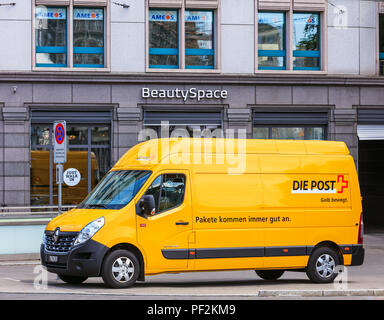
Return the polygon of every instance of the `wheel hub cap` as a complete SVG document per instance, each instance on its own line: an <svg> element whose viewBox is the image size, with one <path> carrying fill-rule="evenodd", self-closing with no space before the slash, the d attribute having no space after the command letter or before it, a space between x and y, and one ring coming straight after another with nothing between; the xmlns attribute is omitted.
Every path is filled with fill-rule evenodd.
<svg viewBox="0 0 384 320"><path fill-rule="evenodd" d="M323 278L327 278L331 277L334 273L335 267L335 260L328 254L322 254L318 259L316 263L316 269L318 274Z"/></svg>
<svg viewBox="0 0 384 320"><path fill-rule="evenodd" d="M121 257L117 259L116 259L112 266L112 274L116 281L121 282L121 283L128 282L132 277L134 273L134 266L132 262L129 258L125 257Z"/></svg>

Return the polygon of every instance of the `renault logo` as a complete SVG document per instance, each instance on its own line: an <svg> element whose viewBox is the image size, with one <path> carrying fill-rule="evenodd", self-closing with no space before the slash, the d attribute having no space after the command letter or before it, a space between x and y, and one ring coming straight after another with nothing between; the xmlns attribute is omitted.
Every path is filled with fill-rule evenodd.
<svg viewBox="0 0 384 320"><path fill-rule="evenodd" d="M60 228L56 228L56 230L55 230L53 235L54 243L56 244L58 241L60 232Z"/></svg>

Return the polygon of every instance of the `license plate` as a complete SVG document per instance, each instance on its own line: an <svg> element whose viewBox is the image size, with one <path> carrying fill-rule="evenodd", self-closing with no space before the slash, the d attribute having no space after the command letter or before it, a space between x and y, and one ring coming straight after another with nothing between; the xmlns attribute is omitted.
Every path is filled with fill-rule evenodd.
<svg viewBox="0 0 384 320"><path fill-rule="evenodd" d="M48 261L50 262L57 263L58 261L58 256L53 256L49 255L48 257Z"/></svg>

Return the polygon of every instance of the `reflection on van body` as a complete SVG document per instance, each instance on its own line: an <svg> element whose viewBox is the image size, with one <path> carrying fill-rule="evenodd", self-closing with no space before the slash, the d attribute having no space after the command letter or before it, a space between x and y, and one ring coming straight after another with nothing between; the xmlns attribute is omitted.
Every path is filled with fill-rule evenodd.
<svg viewBox="0 0 384 320"><path fill-rule="evenodd" d="M48 205L50 196L50 181L49 158L49 150L31 150L31 205ZM88 194L88 151L67 151L67 161L64 166L64 170L71 168L76 168L81 173L81 179L78 185L71 187L63 184L62 193L62 203L66 205L79 204ZM95 154L91 151L91 169L92 173L91 182L91 188L93 189L99 180L98 165ZM58 187L56 183L56 166L54 165L52 169L53 184L52 188L53 194L53 205L57 204Z"/></svg>

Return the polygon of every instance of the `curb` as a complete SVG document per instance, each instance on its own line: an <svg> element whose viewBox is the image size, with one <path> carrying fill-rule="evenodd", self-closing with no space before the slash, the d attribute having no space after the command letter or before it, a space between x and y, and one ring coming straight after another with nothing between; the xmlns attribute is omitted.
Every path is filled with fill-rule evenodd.
<svg viewBox="0 0 384 320"><path fill-rule="evenodd" d="M0 259L0 266L24 265L37 265L41 264L40 260L36 260L34 259L32 260L24 260L6 261L1 261Z"/></svg>
<svg viewBox="0 0 384 320"><path fill-rule="evenodd" d="M377 288L375 289L352 289L340 290L336 289L314 290L259 290L254 293L232 294L231 293L225 294L183 293L170 293L166 294L146 293L138 293L106 292L86 292L82 291L62 292L53 292L49 290L38 290L33 292L29 291L20 291L12 292L0 289L0 293L11 294L47 294L45 293L56 294L90 295L104 295L109 296L117 295L136 296L149 296L178 297L245 297L253 298L262 297L264 298L269 297L327 297L370 296L384 296L384 289ZM13 261L0 261L0 266L25 265L40 265L40 260L17 260Z"/></svg>
<svg viewBox="0 0 384 320"><path fill-rule="evenodd" d="M350 289L346 290L260 290L258 296L261 297L330 297L335 296L333 297L340 296L384 296L384 289Z"/></svg>
<svg viewBox="0 0 384 320"><path fill-rule="evenodd" d="M169 294L149 293L123 293L119 291L117 292L103 292L67 291L61 291L53 292L48 289L40 289L42 290L30 291L4 291L0 290L0 293L9 294L27 294L37 295L41 294L64 295L104 296L116 296L139 297L153 296L158 297L167 297L172 298L177 297L181 298L186 297L194 297L207 298L211 297L220 298L255 298L260 297L264 298L283 297L298 297L296 298L305 297L337 297L368 296L384 296L384 289L363 289L341 290L261 290L253 294L243 293L245 294L220 294L176 293Z"/></svg>
<svg viewBox="0 0 384 320"><path fill-rule="evenodd" d="M40 260L40 254L38 253L30 253L26 254L0 254L0 262L18 262L36 260Z"/></svg>

